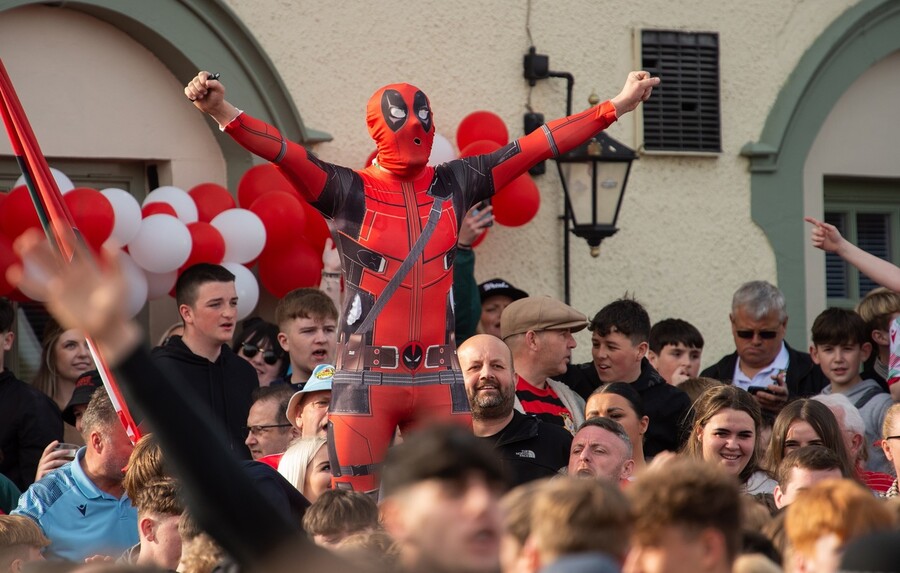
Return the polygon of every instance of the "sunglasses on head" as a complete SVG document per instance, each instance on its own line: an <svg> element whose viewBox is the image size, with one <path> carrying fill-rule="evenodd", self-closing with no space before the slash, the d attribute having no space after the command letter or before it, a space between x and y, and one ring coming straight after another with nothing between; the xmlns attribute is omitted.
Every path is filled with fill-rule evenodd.
<svg viewBox="0 0 900 573"><path fill-rule="evenodd" d="M755 335L758 335L761 339L766 340L770 340L775 338L778 334L778 332L774 330L736 330L736 334L739 338L748 340L753 339Z"/></svg>
<svg viewBox="0 0 900 573"><path fill-rule="evenodd" d="M258 346L245 343L241 347L243 355L249 358L253 358L260 352L260 348ZM272 349L263 351L263 359L266 364L270 365L274 365L280 358Z"/></svg>

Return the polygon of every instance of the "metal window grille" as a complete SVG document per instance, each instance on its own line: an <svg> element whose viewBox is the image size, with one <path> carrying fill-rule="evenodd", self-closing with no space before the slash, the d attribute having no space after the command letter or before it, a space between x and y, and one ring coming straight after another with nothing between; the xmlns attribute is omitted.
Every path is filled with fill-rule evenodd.
<svg viewBox="0 0 900 573"><path fill-rule="evenodd" d="M721 152L721 122L719 76L719 38L717 33L697 33L657 30L643 30L642 35L642 67L652 74L661 78L661 83L654 91L653 97L643 104L644 146L645 150L708 152Z"/></svg>

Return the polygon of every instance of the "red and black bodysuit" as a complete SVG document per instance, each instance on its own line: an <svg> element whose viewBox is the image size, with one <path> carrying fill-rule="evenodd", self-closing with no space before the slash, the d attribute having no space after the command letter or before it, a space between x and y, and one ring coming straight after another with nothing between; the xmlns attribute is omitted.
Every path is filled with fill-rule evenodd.
<svg viewBox="0 0 900 573"><path fill-rule="evenodd" d="M376 470L398 426L403 433L421 423L454 421L470 424L469 408L455 350L452 298L452 268L458 230L464 215L472 205L489 197L538 162L576 147L616 120L615 108L608 102L570 117L556 120L490 154L456 160L434 167L426 165L435 131L428 99L419 89L407 84L395 84L379 89L368 102L367 123L379 149L376 164L359 171L323 162L297 143L285 141L275 128L242 113L224 130L246 149L278 166L304 199L333 221L347 291L339 329L339 346L329 416L331 427L329 443L336 486L365 491L377 490ZM385 303L376 303L426 227L432 210L437 223L423 250ZM374 321L367 317L375 304L383 305Z"/></svg>

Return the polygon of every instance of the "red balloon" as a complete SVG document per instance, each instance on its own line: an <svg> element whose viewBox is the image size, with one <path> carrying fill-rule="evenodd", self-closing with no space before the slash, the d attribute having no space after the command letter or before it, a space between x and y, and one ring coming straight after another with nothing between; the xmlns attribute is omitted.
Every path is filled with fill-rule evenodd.
<svg viewBox="0 0 900 573"><path fill-rule="evenodd" d="M317 210L306 202L303 202L306 216L306 222L302 234L308 244L319 253L320 258L325 246L326 239L332 238L331 232L323 215Z"/></svg>
<svg viewBox="0 0 900 573"><path fill-rule="evenodd" d="M237 207L235 200L225 187L214 183L202 183L192 188L188 193L194 200L198 210L198 218L200 222L209 222L217 215L223 211Z"/></svg>
<svg viewBox="0 0 900 573"><path fill-rule="evenodd" d="M250 211L256 214L262 222L266 230L266 249L283 250L306 224L305 208L295 193L277 191L271 193L267 193L255 200L250 207Z"/></svg>
<svg viewBox="0 0 900 573"><path fill-rule="evenodd" d="M104 242L111 236L115 220L115 214L111 202L101 193L97 190L89 188L75 188L63 195L63 200L72 216L75 226L81 233L86 243L98 252Z"/></svg>
<svg viewBox="0 0 900 573"><path fill-rule="evenodd" d="M154 202L148 204L142 208L142 218L146 218L152 215L161 214L166 214L177 218L177 214L174 208L171 204L162 202Z"/></svg>
<svg viewBox="0 0 900 573"><path fill-rule="evenodd" d="M475 111L466 116L457 127L457 140L458 148L462 149L474 142L482 140L494 141L500 148L509 142L508 130L504 122L497 114L487 111Z"/></svg>
<svg viewBox="0 0 900 573"><path fill-rule="evenodd" d="M193 223L187 224L187 228L191 235L192 241L192 245L190 254L184 265L179 269L179 273L191 266L198 263L210 263L217 264L221 262L224 256L226 247L224 239L220 231L207 222L198 221Z"/></svg>
<svg viewBox="0 0 900 573"><path fill-rule="evenodd" d="M251 167L242 177L238 185L238 202L239 206L246 209L253 204L256 199L267 193L275 191L283 191L291 193L296 193L290 183L282 173L273 164L262 164Z"/></svg>
<svg viewBox="0 0 900 573"><path fill-rule="evenodd" d="M5 272L12 264L20 264L20 260L13 250L12 240L1 234L0 235L0 271L0 296L9 296L15 289L7 280L5 276Z"/></svg>
<svg viewBox="0 0 900 573"><path fill-rule="evenodd" d="M460 157L467 157L481 155L491 153L502 147L502 146L493 141L485 140L481 140L473 142L460 150Z"/></svg>
<svg viewBox="0 0 900 573"><path fill-rule="evenodd" d="M364 169L372 165L372 161L376 158L378 153L377 149L370 153L363 167Z"/></svg>
<svg viewBox="0 0 900 573"><path fill-rule="evenodd" d="M493 211L495 221L499 224L512 227L526 224L536 215L540 206L540 192L528 173L525 173L515 179L496 193L492 199Z"/></svg>
<svg viewBox="0 0 900 573"><path fill-rule="evenodd" d="M22 185L11 190L6 197L0 210L0 233L13 240L30 228L41 228L41 224L26 186Z"/></svg>
<svg viewBox="0 0 900 573"><path fill-rule="evenodd" d="M290 248L274 251L264 251L259 260L259 279L261 284L276 297L280 298L292 290L303 287L317 287L321 280L321 271L323 267L321 251L316 250L302 239L291 242Z"/></svg>

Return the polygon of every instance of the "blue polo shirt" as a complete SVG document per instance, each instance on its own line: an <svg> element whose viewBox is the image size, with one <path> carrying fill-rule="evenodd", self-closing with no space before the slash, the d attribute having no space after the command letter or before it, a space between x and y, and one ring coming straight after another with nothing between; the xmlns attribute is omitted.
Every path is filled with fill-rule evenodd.
<svg viewBox="0 0 900 573"><path fill-rule="evenodd" d="M117 556L139 541L137 526L137 513L126 493L120 499L100 490L88 478L81 465L86 450L83 446L76 454L75 460L59 468L32 485L21 496L17 507L11 514L25 515L38 523L51 542L44 552L45 558L55 560L83 561L86 557L99 554Z"/></svg>

